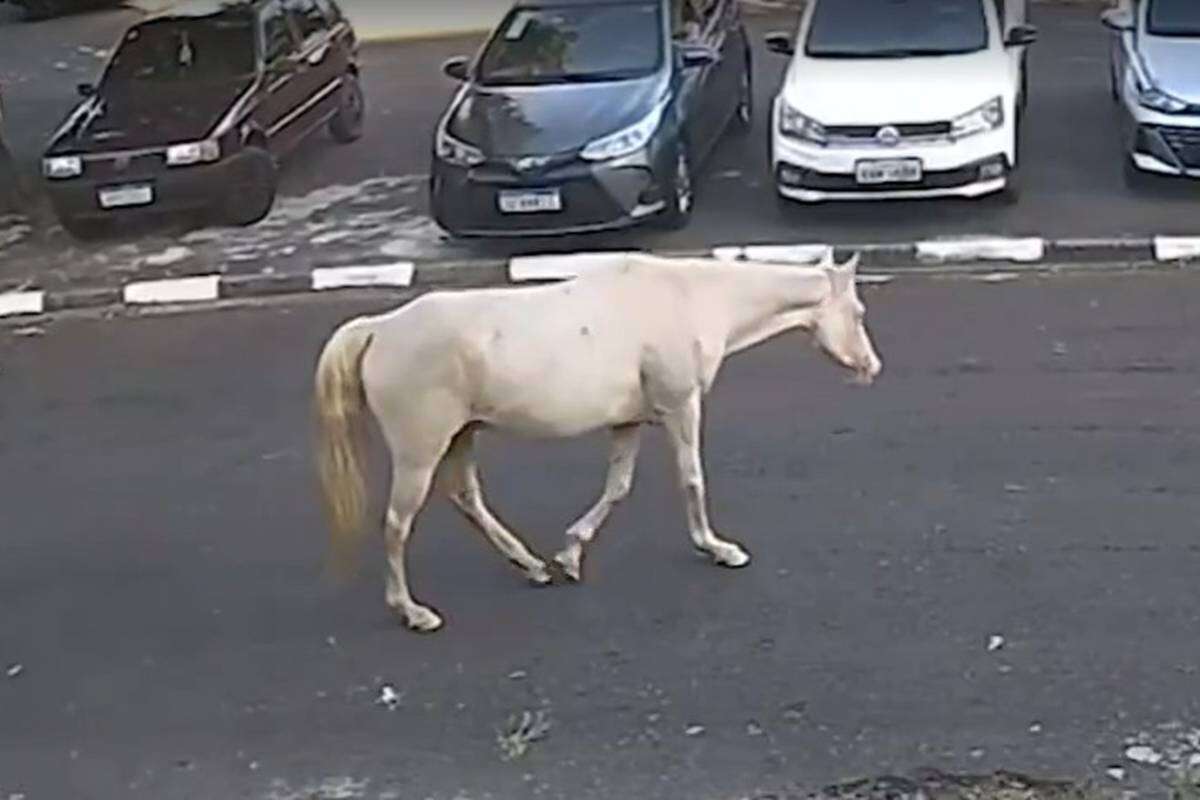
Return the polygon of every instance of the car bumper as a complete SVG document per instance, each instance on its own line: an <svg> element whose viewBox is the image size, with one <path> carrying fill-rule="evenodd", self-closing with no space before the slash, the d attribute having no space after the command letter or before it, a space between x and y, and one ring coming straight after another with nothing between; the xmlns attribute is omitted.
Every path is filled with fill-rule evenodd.
<svg viewBox="0 0 1200 800"><path fill-rule="evenodd" d="M455 235L486 237L517 237L596 232L624 228L640 223L665 209L668 190L661 176L672 174L661 167L662 160L639 156L594 164L575 160L535 173L521 173L502 163L490 163L474 168L463 168L435 161L430 180L431 203L435 219L441 227ZM561 199L561 210L511 213L500 210L500 193L556 189Z"/></svg>
<svg viewBox="0 0 1200 800"><path fill-rule="evenodd" d="M901 143L893 147L869 144L818 146L795 141L777 134L773 136L772 154L773 172L778 192L785 197L802 201L936 198L941 197L980 197L1003 189L1016 163L1012 128L1006 127L956 142L946 140L917 143ZM921 181L862 185L855 179L856 165L862 161L875 159L917 159L922 163Z"/></svg>
<svg viewBox="0 0 1200 800"><path fill-rule="evenodd" d="M141 171L133 170L126 173L95 176L85 174L77 178L46 180L49 197L59 215L87 219L105 219L134 214L170 214L211 209L227 201L239 172L240 162L237 156L212 164ZM100 192L121 187L149 187L153 196L150 202L112 208L102 207L100 200Z"/></svg>
<svg viewBox="0 0 1200 800"><path fill-rule="evenodd" d="M1155 112L1137 105L1125 105L1124 136L1130 156L1135 166L1144 171L1166 175L1200 178L1200 115L1169 115Z"/></svg>

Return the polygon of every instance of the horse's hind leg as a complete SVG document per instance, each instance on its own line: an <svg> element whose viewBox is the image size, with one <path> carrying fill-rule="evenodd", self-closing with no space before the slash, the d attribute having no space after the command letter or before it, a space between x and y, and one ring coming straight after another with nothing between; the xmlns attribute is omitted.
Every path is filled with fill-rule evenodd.
<svg viewBox="0 0 1200 800"><path fill-rule="evenodd" d="M525 543L501 523L486 505L473 452L474 432L466 427L455 438L442 462L438 477L440 484L453 504L488 540L498 550L532 582L538 585L550 584L551 578L546 563L532 553Z"/></svg>
<svg viewBox="0 0 1200 800"><path fill-rule="evenodd" d="M586 544L590 543L617 503L626 498L631 490L640 441L640 425L633 424L613 428L608 471L602 496L586 513L570 526L567 532L567 546L554 559L572 580L581 580L581 562Z"/></svg>
<svg viewBox="0 0 1200 800"><path fill-rule="evenodd" d="M434 610L417 602L410 593L406 569L406 548L417 516L427 497L435 470L436 462L426 465L414 465L398 462L393 468L392 484L386 522L385 538L389 568L386 595L387 604L402 617L408 627L419 632L433 632L442 626L443 620Z"/></svg>
<svg viewBox="0 0 1200 800"><path fill-rule="evenodd" d="M711 527L708 514L700 441L702 408L700 395L697 391L683 407L663 419L676 460L680 484L685 496L689 532L696 549L711 556L717 564L730 567L743 567L751 560L749 554L737 544L718 537Z"/></svg>

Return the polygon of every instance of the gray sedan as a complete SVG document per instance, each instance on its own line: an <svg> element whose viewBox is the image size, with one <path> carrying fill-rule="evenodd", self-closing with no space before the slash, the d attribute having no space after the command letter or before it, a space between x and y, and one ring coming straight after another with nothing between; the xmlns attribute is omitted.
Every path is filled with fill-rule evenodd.
<svg viewBox="0 0 1200 800"><path fill-rule="evenodd" d="M1101 19L1115 34L1111 51L1111 77L1113 99L1120 104L1127 182L1138 186L1147 173L1200 178L1200 63L1200 3L1195 0L1122 0L1117 7L1104 12Z"/></svg>

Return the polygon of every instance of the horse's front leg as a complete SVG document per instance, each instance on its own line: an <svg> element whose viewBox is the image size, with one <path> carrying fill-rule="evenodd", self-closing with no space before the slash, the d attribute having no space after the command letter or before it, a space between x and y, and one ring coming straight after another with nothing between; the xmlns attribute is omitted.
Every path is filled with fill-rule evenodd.
<svg viewBox="0 0 1200 800"><path fill-rule="evenodd" d="M701 394L698 389L681 408L665 416L663 422L675 456L679 479L686 505L689 531L694 547L698 550L709 555L717 564L735 568L744 566L750 562L750 555L737 544L720 538L712 529L709 520L701 451L701 433L702 405Z"/></svg>
<svg viewBox="0 0 1200 800"><path fill-rule="evenodd" d="M615 505L628 496L631 490L640 442L640 426L635 424L612 428L612 442L604 491L599 500L581 517L569 527L566 535L567 545L555 558L568 577L577 581L581 580L581 563L586 545L592 541L596 533L605 522Z"/></svg>

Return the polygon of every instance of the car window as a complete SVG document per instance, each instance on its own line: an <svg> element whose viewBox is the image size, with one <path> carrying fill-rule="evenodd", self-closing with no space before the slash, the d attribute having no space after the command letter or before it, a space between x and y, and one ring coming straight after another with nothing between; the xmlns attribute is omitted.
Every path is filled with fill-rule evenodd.
<svg viewBox="0 0 1200 800"><path fill-rule="evenodd" d="M103 80L108 85L130 81L207 81L242 76L255 71L254 29L251 17L238 18L197 20L189 19L166 19L144 23L131 29L126 33L110 61Z"/></svg>
<svg viewBox="0 0 1200 800"><path fill-rule="evenodd" d="M273 4L265 10L263 20L264 52L264 61L268 64L273 64L296 51L297 47L293 32L281 7L277 4Z"/></svg>
<svg viewBox="0 0 1200 800"><path fill-rule="evenodd" d="M286 7L292 18L304 46L307 47L325 35L329 27L329 21L315 0L287 0Z"/></svg>
<svg viewBox="0 0 1200 800"><path fill-rule="evenodd" d="M495 85L532 84L622 79L644 76L658 69L663 59L663 22L658 2L645 2L594 6L576 5L533 9L518 8L509 13L485 48L479 63L480 82Z"/></svg>
<svg viewBox="0 0 1200 800"><path fill-rule="evenodd" d="M967 53L986 49L988 42L988 23L982 0L907 0L902 4L903 12L898 12L896 0L819 0L813 13L805 47L806 54L813 57L897 57Z"/></svg>
<svg viewBox="0 0 1200 800"><path fill-rule="evenodd" d="M333 0L315 0L316 4L328 21L331 26L341 21L343 16L339 8Z"/></svg>
<svg viewBox="0 0 1200 800"><path fill-rule="evenodd" d="M1150 34L1158 36L1180 36L1191 37L1200 36L1200 3L1195 0L1150 0L1147 12L1147 30Z"/></svg>

